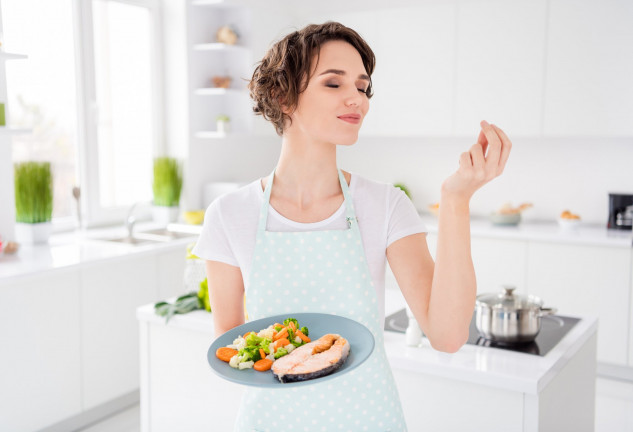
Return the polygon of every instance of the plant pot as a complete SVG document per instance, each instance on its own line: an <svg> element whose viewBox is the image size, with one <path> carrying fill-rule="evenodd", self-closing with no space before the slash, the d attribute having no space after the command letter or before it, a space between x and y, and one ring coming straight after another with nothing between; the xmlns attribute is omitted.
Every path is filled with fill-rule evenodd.
<svg viewBox="0 0 633 432"><path fill-rule="evenodd" d="M216 123L217 128L217 132L220 133L225 134L230 132L230 122L223 120L218 120Z"/></svg>
<svg viewBox="0 0 633 432"><path fill-rule="evenodd" d="M157 223L165 226L178 220L179 212L179 206L173 206L170 207L166 206L158 206L154 205L152 208L152 212L153 220Z"/></svg>
<svg viewBox="0 0 633 432"><path fill-rule="evenodd" d="M27 223L15 223L15 234L17 242L23 244L40 244L47 243L52 231L52 224L49 220L48 222L36 223L31 224Z"/></svg>

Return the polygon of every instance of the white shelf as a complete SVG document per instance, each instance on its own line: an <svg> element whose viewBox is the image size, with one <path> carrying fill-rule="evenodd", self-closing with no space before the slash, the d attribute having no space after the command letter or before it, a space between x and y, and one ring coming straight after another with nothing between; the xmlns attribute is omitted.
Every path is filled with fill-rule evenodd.
<svg viewBox="0 0 633 432"><path fill-rule="evenodd" d="M254 134L250 132L245 131L233 132L224 133L215 131L199 131L194 134L195 138L210 139L214 139L232 137L240 136L241 137L248 136L253 136Z"/></svg>
<svg viewBox="0 0 633 432"><path fill-rule="evenodd" d="M27 128L20 128L12 127L0 126L0 134L22 134L31 133L33 129Z"/></svg>
<svg viewBox="0 0 633 432"><path fill-rule="evenodd" d="M206 43L202 44L197 44L192 47L196 51L233 51L237 52L241 51L246 52L248 49L245 47L238 45L230 45L222 43Z"/></svg>
<svg viewBox="0 0 633 432"><path fill-rule="evenodd" d="M0 51L0 60L4 60L21 59L25 59L29 56L22 54L11 53Z"/></svg>
<svg viewBox="0 0 633 432"><path fill-rule="evenodd" d="M246 93L246 90L231 88L199 88L194 90L194 94L199 95L206 95L204 96L213 95L218 95L237 94Z"/></svg>
<svg viewBox="0 0 633 432"><path fill-rule="evenodd" d="M234 8L243 7L242 5L233 3L228 3L223 0L193 0L191 4L194 6L207 6L221 8Z"/></svg>

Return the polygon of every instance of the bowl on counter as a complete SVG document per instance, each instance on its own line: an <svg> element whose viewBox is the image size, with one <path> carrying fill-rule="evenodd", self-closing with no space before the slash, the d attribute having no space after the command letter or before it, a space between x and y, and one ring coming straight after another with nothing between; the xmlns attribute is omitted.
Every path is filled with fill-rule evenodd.
<svg viewBox="0 0 633 432"><path fill-rule="evenodd" d="M493 225L504 226L514 226L518 225L521 221L521 213L517 212L518 213L500 213L494 212L490 214L489 219Z"/></svg>
<svg viewBox="0 0 633 432"><path fill-rule="evenodd" d="M573 219L559 218L558 221L559 227L563 230L576 230L581 224L581 223L580 219Z"/></svg>

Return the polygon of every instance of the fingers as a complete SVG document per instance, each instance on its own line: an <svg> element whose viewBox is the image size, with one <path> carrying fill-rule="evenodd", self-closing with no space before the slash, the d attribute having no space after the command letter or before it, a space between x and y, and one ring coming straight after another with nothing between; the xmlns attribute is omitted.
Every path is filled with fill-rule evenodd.
<svg viewBox="0 0 633 432"><path fill-rule="evenodd" d="M483 131L483 127L479 134L477 141L478 144L480 144L484 155L486 154L486 151L488 147L488 141Z"/></svg>
<svg viewBox="0 0 633 432"><path fill-rule="evenodd" d="M501 140L502 146L499 163L497 173L499 176L503 171L505 167L507 161L509 157L510 151L512 147L512 143L507 136L504 131L495 125L493 125L494 128Z"/></svg>
<svg viewBox="0 0 633 432"><path fill-rule="evenodd" d="M484 120L480 123L482 128L482 132L484 133L489 144L488 152L486 156L486 166L488 171L494 171L496 174L499 162L501 151L502 144L500 139L495 130L489 123Z"/></svg>
<svg viewBox="0 0 633 432"><path fill-rule="evenodd" d="M469 152L472 160L472 164L475 169L483 173L485 166L486 160L484 155L484 151L481 144L478 142L471 147Z"/></svg>

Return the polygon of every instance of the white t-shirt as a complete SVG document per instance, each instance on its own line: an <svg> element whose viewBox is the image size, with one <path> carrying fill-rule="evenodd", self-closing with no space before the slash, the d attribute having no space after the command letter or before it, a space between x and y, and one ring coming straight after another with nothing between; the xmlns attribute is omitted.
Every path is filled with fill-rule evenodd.
<svg viewBox="0 0 633 432"><path fill-rule="evenodd" d="M352 173L349 188L352 197L369 269L375 286L381 319L384 319L384 299L386 259L386 249L394 241L413 234L428 232L413 204L402 190L390 184L373 181ZM259 179L241 188L218 197L207 209L201 234L192 252L202 259L217 261L240 267L245 286L248 286L260 211L265 196ZM267 230L276 232L334 230L344 230L348 228L345 212L345 202L336 212L323 221L312 223L300 223L287 219L270 206L267 222Z"/></svg>

